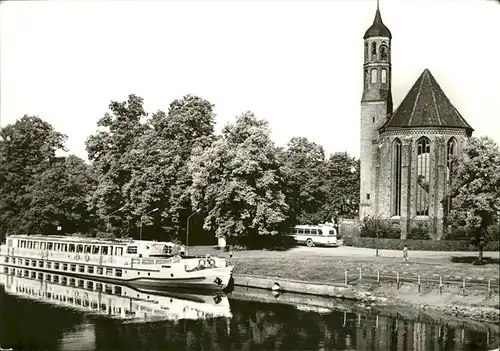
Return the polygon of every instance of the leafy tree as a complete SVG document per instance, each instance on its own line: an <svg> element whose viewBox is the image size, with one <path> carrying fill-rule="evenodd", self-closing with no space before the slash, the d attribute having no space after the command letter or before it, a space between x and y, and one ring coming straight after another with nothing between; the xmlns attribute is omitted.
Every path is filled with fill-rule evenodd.
<svg viewBox="0 0 500 351"><path fill-rule="evenodd" d="M98 214L105 224L108 218L111 223L122 224L114 229L119 236L128 234L127 222L124 218L129 221L134 218L133 208L124 198L124 188L131 179L132 170L138 167L137 163L131 162L137 159L134 156L134 145L145 133L149 127L141 123L141 119L147 115L143 107L143 99L133 94L124 102L112 101L109 106L111 113L107 113L98 121L97 126L101 129L87 139L86 144L89 159L92 163L98 178L98 184L90 199L90 209ZM109 216L113 213L117 214L113 217ZM121 213L116 213L119 208Z"/></svg>
<svg viewBox="0 0 500 351"><path fill-rule="evenodd" d="M269 136L270 132L267 121L258 120L252 112L246 112L237 118L235 123L227 125L222 132L222 136L216 140L213 144L204 150L198 148L193 155L189 170L193 178L193 182L190 193L194 209L200 209L206 214L204 224L205 230L213 230L218 237L225 237L232 241L231 235L239 237L245 236L251 240L258 240L257 236L264 234L277 234L281 225L285 221L288 208L282 190L284 186L284 176L277 155L277 151Z"/></svg>
<svg viewBox="0 0 500 351"><path fill-rule="evenodd" d="M43 172L51 166L51 162L55 159L56 150L64 150L64 144L66 136L54 130L52 126L38 117L25 115L13 124L8 125L0 130L0 231L10 234L22 232L32 233L41 229L34 223L29 211L31 204L30 187L34 184L36 174Z"/></svg>
<svg viewBox="0 0 500 351"><path fill-rule="evenodd" d="M483 263L483 248L488 238L490 229L494 224L495 218L500 212L500 151L494 141L486 137L469 139L468 144L464 151L464 159L455 161L452 170L450 190L451 206L448 222L450 222L453 228L462 227L473 245L478 248L479 254L477 263ZM449 200L444 199L443 205Z"/></svg>
<svg viewBox="0 0 500 351"><path fill-rule="evenodd" d="M167 116L164 112L159 111L153 115L150 121L151 128L140 138L136 139L130 162L138 166L132 170L131 181L127 184L125 194L133 210L133 214L138 218L152 209L159 208L156 212L144 219L148 225L155 223L154 229L164 231L170 239L178 239L181 231L185 230L187 216L192 213L188 189L193 181L187 165L193 148L205 148L212 143L215 123L215 117L212 104L202 98L190 95L186 95L181 99L174 100L171 104Z"/></svg>
<svg viewBox="0 0 500 351"><path fill-rule="evenodd" d="M360 180L360 165L359 161L352 157L346 152L343 153L336 153L331 155L328 160L327 172L329 188L327 194L328 194L326 203L325 214L325 218L332 218L332 216L338 216L354 218L358 214L359 204Z"/></svg>
<svg viewBox="0 0 500 351"><path fill-rule="evenodd" d="M93 219L91 213L87 209L88 205L87 198L96 184L91 168L81 159L73 155L67 157L56 158L51 162L51 166L42 172L35 175L33 183L29 188L30 206L28 213L31 222L42 234L55 234L60 224L64 233L89 233L93 227Z"/></svg>
<svg viewBox="0 0 500 351"><path fill-rule="evenodd" d="M327 201L329 187L328 184L327 165L323 147L303 137L294 137L289 142L286 150L282 153L286 178L286 185L285 189L287 197L287 202L290 207L290 218L291 224L315 224L326 221L324 208Z"/></svg>

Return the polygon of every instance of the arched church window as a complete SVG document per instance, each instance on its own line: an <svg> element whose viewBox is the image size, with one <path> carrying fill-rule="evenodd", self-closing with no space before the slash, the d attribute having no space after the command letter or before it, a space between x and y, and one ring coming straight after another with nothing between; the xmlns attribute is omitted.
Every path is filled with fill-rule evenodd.
<svg viewBox="0 0 500 351"><path fill-rule="evenodd" d="M452 136L447 143L447 181L449 184L453 165L454 159L457 155L457 140L453 137Z"/></svg>
<svg viewBox="0 0 500 351"><path fill-rule="evenodd" d="M417 169L416 186L417 190L416 195L416 214L429 216L430 190L430 140L424 137L418 140L417 145Z"/></svg>
<svg viewBox="0 0 500 351"><path fill-rule="evenodd" d="M381 83L386 83L387 81L387 69L382 69L381 72Z"/></svg>
<svg viewBox="0 0 500 351"><path fill-rule="evenodd" d="M393 142L393 149L392 147L393 159L392 161L393 165L393 215L397 216L401 216L401 197L402 187L401 189L402 181L402 144L400 140L396 138Z"/></svg>
<svg viewBox="0 0 500 351"><path fill-rule="evenodd" d="M384 61L388 59L388 47L386 45L382 44L379 49L381 59L384 60Z"/></svg>
<svg viewBox="0 0 500 351"><path fill-rule="evenodd" d="M377 83L377 69L372 69L371 72L371 83Z"/></svg>
<svg viewBox="0 0 500 351"><path fill-rule="evenodd" d="M376 54L377 50L377 46L376 42L372 42L372 47L371 54L373 58Z"/></svg>

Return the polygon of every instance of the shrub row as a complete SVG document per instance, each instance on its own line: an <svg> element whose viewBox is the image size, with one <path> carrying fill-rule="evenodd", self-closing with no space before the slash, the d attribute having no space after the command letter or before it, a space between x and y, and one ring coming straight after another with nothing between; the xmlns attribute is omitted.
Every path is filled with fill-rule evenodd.
<svg viewBox="0 0 500 351"><path fill-rule="evenodd" d="M477 248L469 243L468 241L442 240L437 241L433 240L416 240L408 239L404 240L398 239L386 239L388 238L381 239L361 237L345 237L343 243L347 246L362 247L366 248L394 250L402 250L405 243L409 250L440 251L477 251ZM484 251L496 251L500 250L500 241L490 241L484 246Z"/></svg>
<svg viewBox="0 0 500 351"><path fill-rule="evenodd" d="M258 249L281 250L287 250L296 246L296 243L293 237L286 235L279 234L277 235L259 235L256 237L251 236L235 237L231 238L231 246L233 250L251 250Z"/></svg>

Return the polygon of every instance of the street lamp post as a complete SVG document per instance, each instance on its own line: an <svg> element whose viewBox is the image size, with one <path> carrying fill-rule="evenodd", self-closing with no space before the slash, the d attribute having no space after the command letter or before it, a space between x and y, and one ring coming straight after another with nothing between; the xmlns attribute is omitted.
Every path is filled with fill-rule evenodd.
<svg viewBox="0 0 500 351"><path fill-rule="evenodd" d="M186 257L188 254L188 249L189 231L189 225L191 217L200 212L200 209L198 209L190 215L187 219L186 237Z"/></svg>
<svg viewBox="0 0 500 351"><path fill-rule="evenodd" d="M107 220L107 224L106 231L107 235L109 233L110 217L112 215L117 212L121 211L125 206L123 206L118 209L109 214L108 213Z"/></svg>
<svg viewBox="0 0 500 351"><path fill-rule="evenodd" d="M143 217L149 214L157 211L158 209L159 208L154 208L154 209L142 215L140 221L140 240L142 240L142 233L143 221Z"/></svg>

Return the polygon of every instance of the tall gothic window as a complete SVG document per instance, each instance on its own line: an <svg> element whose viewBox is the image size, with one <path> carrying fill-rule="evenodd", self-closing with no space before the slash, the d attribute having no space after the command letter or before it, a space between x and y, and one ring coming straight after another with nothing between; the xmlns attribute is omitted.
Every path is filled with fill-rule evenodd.
<svg viewBox="0 0 500 351"><path fill-rule="evenodd" d="M381 83L386 83L387 81L387 69L382 69L381 72Z"/></svg>
<svg viewBox="0 0 500 351"><path fill-rule="evenodd" d="M372 69L371 72L371 83L377 83L377 69Z"/></svg>
<svg viewBox="0 0 500 351"><path fill-rule="evenodd" d="M396 138L393 143L393 177L394 181L393 190L394 195L393 196L393 215L397 216L401 216L401 202L402 166L402 144L400 140Z"/></svg>
<svg viewBox="0 0 500 351"><path fill-rule="evenodd" d="M454 158L457 154L457 143L456 139L452 136L447 143L447 182L449 185L453 162Z"/></svg>
<svg viewBox="0 0 500 351"><path fill-rule="evenodd" d="M430 140L426 138L420 138L417 143L417 174L416 185L417 189L416 196L416 215L429 215L429 206L430 198L429 200L430 184Z"/></svg>
<svg viewBox="0 0 500 351"><path fill-rule="evenodd" d="M376 56L377 49L377 45L376 42L372 42L372 48L371 53L372 57Z"/></svg>

